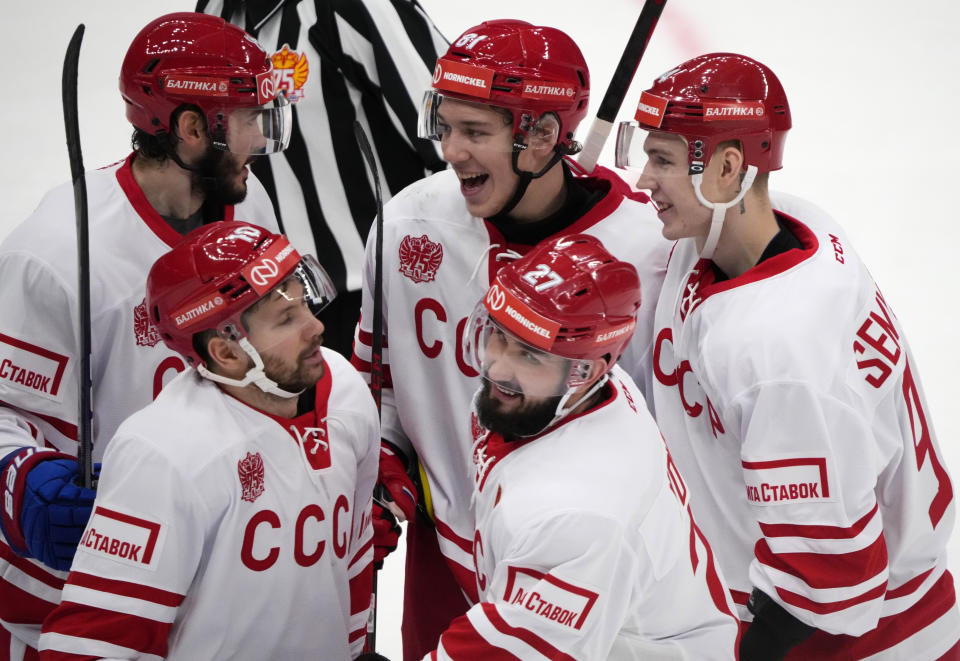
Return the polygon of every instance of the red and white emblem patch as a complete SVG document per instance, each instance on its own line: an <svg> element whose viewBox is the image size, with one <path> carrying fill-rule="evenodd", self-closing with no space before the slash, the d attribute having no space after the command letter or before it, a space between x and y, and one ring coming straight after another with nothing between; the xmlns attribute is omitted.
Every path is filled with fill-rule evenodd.
<svg viewBox="0 0 960 661"><path fill-rule="evenodd" d="M144 298L139 305L134 308L134 331L137 345L153 347L162 340L155 326L150 322Z"/></svg>
<svg viewBox="0 0 960 661"><path fill-rule="evenodd" d="M432 242L425 234L418 237L408 235L402 240L399 248L400 272L415 282L428 282L434 280L443 257L443 248L439 242Z"/></svg>
<svg viewBox="0 0 960 661"><path fill-rule="evenodd" d="M248 452L245 458L241 459L238 463L238 474L242 490L241 496L243 501L254 502L263 492L265 487L264 480L264 467L262 459L259 453L254 454Z"/></svg>

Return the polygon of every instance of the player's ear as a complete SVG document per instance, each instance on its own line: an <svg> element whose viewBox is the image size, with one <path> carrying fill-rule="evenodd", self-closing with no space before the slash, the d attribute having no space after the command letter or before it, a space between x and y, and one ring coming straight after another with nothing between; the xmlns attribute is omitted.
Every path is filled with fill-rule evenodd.
<svg viewBox="0 0 960 661"><path fill-rule="evenodd" d="M186 109L179 113L176 119L176 133L179 138L189 146L193 146L198 143L205 142L207 137L207 129L205 120L201 113L191 109Z"/></svg>
<svg viewBox="0 0 960 661"><path fill-rule="evenodd" d="M242 375L246 372L248 360L247 354L241 348L238 343L218 335L212 335L207 342L207 352L211 363L208 367L213 372L227 376Z"/></svg>
<svg viewBox="0 0 960 661"><path fill-rule="evenodd" d="M738 146L729 145L720 147L714 157L720 159L721 165L719 176L720 180L720 185L724 188L730 188L738 192L744 164L743 154Z"/></svg>

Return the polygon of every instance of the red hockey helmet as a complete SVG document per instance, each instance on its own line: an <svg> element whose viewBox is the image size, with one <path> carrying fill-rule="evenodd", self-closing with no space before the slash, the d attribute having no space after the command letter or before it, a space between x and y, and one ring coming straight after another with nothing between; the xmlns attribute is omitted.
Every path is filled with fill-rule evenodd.
<svg viewBox="0 0 960 661"><path fill-rule="evenodd" d="M252 36L220 18L200 13L180 12L165 15L151 22L140 31L129 46L121 68L119 88L126 105L126 116L134 126L152 135L170 130L171 113L183 104L193 104L202 110L215 145L224 150L244 152L247 145L237 146L238 140L230 141L228 121L231 113L238 109L255 109L260 112L256 117L267 144L249 149L247 153L268 153L282 150L289 141L291 122L287 100L277 93L271 59Z"/></svg>
<svg viewBox="0 0 960 661"><path fill-rule="evenodd" d="M691 175L702 171L717 146L725 140L741 141L746 166L755 165L759 174L781 168L786 133L791 127L791 117L786 95L778 78L767 66L746 56L729 53L714 53L696 57L661 75L650 88L642 93L635 117L640 128L680 135L687 140ZM629 126L622 125L617 143L617 165L623 167L637 161L630 152L639 153Z"/></svg>
<svg viewBox="0 0 960 661"><path fill-rule="evenodd" d="M590 372L590 362L605 357L611 368L628 345L636 325L636 314L641 304L641 289L637 271L631 264L618 260L607 251L598 239L590 235L576 234L553 239L539 245L522 258L501 268L483 300L476 307L468 324L464 347L465 360L483 373L485 344L492 330L505 331L540 353L546 353L571 360L570 375L565 385L570 388L580 385Z"/></svg>
<svg viewBox="0 0 960 661"><path fill-rule="evenodd" d="M215 330L232 339L246 338L242 316L253 304L294 277L302 284L304 301L314 316L334 298L336 292L327 274L310 254L302 258L285 237L248 223L223 221L203 226L187 234L181 242L155 262L148 275L146 291L146 304L151 321L168 347L184 356L195 367L202 367L202 359L193 346L194 335L206 330Z"/></svg>
<svg viewBox="0 0 960 661"><path fill-rule="evenodd" d="M581 51L568 35L556 28L537 26L518 20L492 20L471 28L458 37L437 61L433 78L433 90L426 92L420 118L420 137L438 140L440 136L436 126L436 112L441 96L506 108L513 113L515 141L522 144L527 132L544 113L551 112L557 115L560 125L558 144L567 152L574 153L580 148L573 139L576 128L586 115L589 98L589 71Z"/></svg>

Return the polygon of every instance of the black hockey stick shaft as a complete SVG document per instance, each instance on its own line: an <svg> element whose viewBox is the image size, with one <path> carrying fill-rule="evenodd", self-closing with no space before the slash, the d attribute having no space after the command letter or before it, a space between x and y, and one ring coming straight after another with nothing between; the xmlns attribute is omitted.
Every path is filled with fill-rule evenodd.
<svg viewBox="0 0 960 661"><path fill-rule="evenodd" d="M374 182L377 214L375 224L376 233L375 246L375 269L373 295L372 341L371 356L371 374L370 387L379 413L381 411L382 389L383 307L382 255L383 239L383 205L380 178L372 147L360 122L355 120L354 127L355 136L361 151L371 171ZM371 609L367 637L367 651L374 652L376 648L377 575L375 571L373 576Z"/></svg>
<svg viewBox="0 0 960 661"><path fill-rule="evenodd" d="M90 291L90 278L87 195L79 129L77 84L79 55L85 27L81 23L75 30L66 51L62 77L62 95L65 129L74 193L78 260L79 354L77 358L79 367L78 438L78 449L77 454L82 487L93 488L92 438L91 431L92 409Z"/></svg>
<svg viewBox="0 0 960 661"><path fill-rule="evenodd" d="M667 0L646 0L626 45L603 98L585 141L584 147L577 161L586 172L592 172L595 166L641 60L651 36L666 4Z"/></svg>

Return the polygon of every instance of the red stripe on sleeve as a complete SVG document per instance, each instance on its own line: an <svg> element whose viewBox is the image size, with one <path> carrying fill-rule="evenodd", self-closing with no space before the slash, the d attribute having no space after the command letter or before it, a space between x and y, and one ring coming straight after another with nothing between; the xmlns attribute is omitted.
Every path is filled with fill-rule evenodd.
<svg viewBox="0 0 960 661"><path fill-rule="evenodd" d="M45 621L43 631L101 641L135 650L141 653L165 657L167 652L167 640L172 624L160 622L142 617L64 601Z"/></svg>
<svg viewBox="0 0 960 661"><path fill-rule="evenodd" d="M54 608L56 604L49 602L19 588L5 580L0 580L0 619L11 624L40 624ZM3 659L2 653L0 653L0 659Z"/></svg>
<svg viewBox="0 0 960 661"><path fill-rule="evenodd" d="M486 602L481 604L483 612L494 627L501 633L520 639L548 658L555 661L576 661L575 659L555 647L535 633L527 629L510 625L502 617L494 604Z"/></svg>
<svg viewBox="0 0 960 661"><path fill-rule="evenodd" d="M360 358L354 353L350 360L351 364L359 371L365 374L369 374L372 368L371 363ZM390 366L384 363L382 366L382 379L383 387L393 387Z"/></svg>
<svg viewBox="0 0 960 661"><path fill-rule="evenodd" d="M865 548L849 553L828 555L813 553L773 553L767 543L766 539L760 539L755 546L755 555L761 563L799 578L815 589L845 588L855 586L882 573L887 566L887 554L884 536L881 534L874 542Z"/></svg>
<svg viewBox="0 0 960 661"><path fill-rule="evenodd" d="M812 539L851 539L857 537L865 528L870 521L878 512L878 505L876 502L874 507L865 515L852 525L848 527L805 525L783 524L767 524L760 522L761 529L765 537L802 537Z"/></svg>
<svg viewBox="0 0 960 661"><path fill-rule="evenodd" d="M366 566L362 572L349 580L350 602L350 614L353 615L363 612L370 607L373 587L373 567L371 562Z"/></svg>
<svg viewBox="0 0 960 661"><path fill-rule="evenodd" d="M348 643L351 644L362 638L366 636L367 632L366 625L360 628L355 630L348 635Z"/></svg>
<svg viewBox="0 0 960 661"><path fill-rule="evenodd" d="M848 608L880 598L886 593L886 582L875 588L858 596L846 600L831 602L816 602L796 593L777 587L777 593L784 602L817 614L827 614L839 612Z"/></svg>
<svg viewBox="0 0 960 661"><path fill-rule="evenodd" d="M499 647L494 646L480 635L465 614L455 619L442 635L439 642L450 657L456 661L474 661L479 658L485 661L523 661L511 653ZM433 651L432 658L437 658L436 651Z"/></svg>
<svg viewBox="0 0 960 661"><path fill-rule="evenodd" d="M4 541L0 538L0 558L29 576L55 589L60 590L63 588L64 580L57 577L49 572L26 559L16 555Z"/></svg>
<svg viewBox="0 0 960 661"><path fill-rule="evenodd" d="M178 607L183 601L185 597L178 593L130 582L105 578L73 570L68 577L67 584L88 588L103 592L149 601L163 606Z"/></svg>
<svg viewBox="0 0 960 661"><path fill-rule="evenodd" d="M373 341L373 336L372 332L368 332L358 327L358 331L357 333L359 341L363 344L369 347L372 347ZM384 334L382 347L385 348L389 347L387 338L386 334Z"/></svg>
<svg viewBox="0 0 960 661"><path fill-rule="evenodd" d="M371 538L361 547L350 561L348 565L348 569L353 567L357 562L361 560L363 556L373 545L373 539Z"/></svg>

